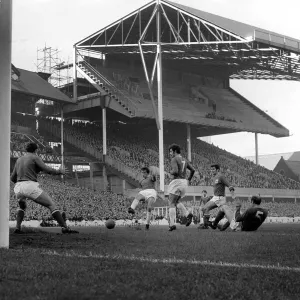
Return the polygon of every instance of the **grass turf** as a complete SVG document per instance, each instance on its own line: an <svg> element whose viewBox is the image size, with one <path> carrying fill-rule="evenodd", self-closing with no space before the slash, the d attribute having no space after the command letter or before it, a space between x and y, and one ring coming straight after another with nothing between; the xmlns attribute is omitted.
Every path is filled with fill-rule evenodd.
<svg viewBox="0 0 300 300"><path fill-rule="evenodd" d="M153 299L299 299L300 291L300 224L266 224L257 232L222 232L210 230L198 230L194 227L178 226L178 231L168 232L166 226L151 227L150 231L119 227L112 230L104 228L79 228L80 235L66 235L58 234L59 230L54 228L42 232L29 230L25 235L10 235L10 250L0 250L0 299ZM234 265L211 265L212 262L232 263ZM286 269L280 267L291 267Z"/></svg>

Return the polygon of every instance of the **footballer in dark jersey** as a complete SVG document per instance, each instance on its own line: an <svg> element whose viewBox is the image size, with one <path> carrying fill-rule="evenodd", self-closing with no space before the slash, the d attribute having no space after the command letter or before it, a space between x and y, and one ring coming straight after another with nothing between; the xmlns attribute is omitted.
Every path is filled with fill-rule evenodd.
<svg viewBox="0 0 300 300"><path fill-rule="evenodd" d="M266 219L268 215L268 211L260 206L261 202L261 198L258 196L252 196L251 200L252 206L246 210L242 215L240 211L241 205L241 203L237 203L236 207L235 220L236 222L240 222L242 232L243 231L256 231L263 223Z"/></svg>
<svg viewBox="0 0 300 300"><path fill-rule="evenodd" d="M195 172L194 168L189 161L181 156L181 149L178 145L174 144L169 147L169 151L171 159L171 169L170 173L172 180L169 185L168 189L169 195L169 205L170 203L169 212L170 224L169 231L172 231L176 229L176 205L179 210L184 217L185 215L187 219L186 226L188 226L192 223L193 216L191 212L190 214L183 204L178 201L185 196L187 188L190 182L193 177ZM187 170L191 171L187 180L186 177Z"/></svg>
<svg viewBox="0 0 300 300"><path fill-rule="evenodd" d="M266 219L268 215L268 211L260 206L261 202L261 200L260 196L252 196L251 199L251 207L247 209L244 213L241 213L240 208L241 210L241 202L237 200L235 216L235 221L239 223L239 227L241 231L255 231L263 224ZM227 221L224 225L219 228L220 230L224 231L229 226Z"/></svg>
<svg viewBox="0 0 300 300"><path fill-rule="evenodd" d="M145 200L147 203L147 209L146 226L146 230L148 230L150 225L151 211L152 213L153 206L157 199L157 192L155 189L156 176L150 173L150 171L148 167L144 167L141 169L142 173L142 178L140 182L140 185L141 189L133 201L131 205L132 206L128 208L128 212L131 214L135 214L135 210L138 205L140 201Z"/></svg>
<svg viewBox="0 0 300 300"><path fill-rule="evenodd" d="M234 227L235 225L233 213L227 204L226 201L225 189L228 187L233 199L234 197L234 189L229 183L221 172L219 164L211 165L211 170L213 177L213 192L214 194L211 200L206 203L202 210L204 217L204 222L203 226L198 227L201 229L208 229L209 226L214 229L216 229L219 221L224 217L220 219L216 218L212 224L209 220L210 216L210 210L218 207L220 212L224 213L229 221L232 222L231 226Z"/></svg>
<svg viewBox="0 0 300 300"><path fill-rule="evenodd" d="M34 143L29 143L26 147L26 154L23 156L18 158L15 164L11 177L11 181L15 184L14 188L14 192L18 201L19 207L17 213L17 224L14 232L18 234L22 233L21 226L25 213L27 207L26 203L26 199L29 199L49 209L53 217L62 228L62 233L78 233L78 232L69 228L66 223L52 198L44 191L39 187L38 178L38 173L43 172L54 175L64 175L67 170L63 167L57 170L48 167L36 153L38 146Z"/></svg>

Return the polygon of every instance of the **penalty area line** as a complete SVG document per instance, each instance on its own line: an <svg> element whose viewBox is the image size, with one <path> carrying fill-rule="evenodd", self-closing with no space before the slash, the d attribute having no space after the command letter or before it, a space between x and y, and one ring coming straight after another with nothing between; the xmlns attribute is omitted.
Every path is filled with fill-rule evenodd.
<svg viewBox="0 0 300 300"><path fill-rule="evenodd" d="M172 258L168 258L160 259L140 257L132 255L133 256L115 255L106 255L96 254L90 253L86 255L77 253L73 251L69 253L61 253L54 251L44 251L40 254L52 256L56 256L68 258L81 258L85 259L89 258L96 259L100 259L121 260L137 262L144 262L156 264L177 264L198 265L202 266L225 267L229 268L250 269L255 269L270 270L281 271L296 272L300 273L300 267L292 267L276 265L263 265L257 264L237 263L233 263L218 261L214 262L214 261L189 260Z"/></svg>

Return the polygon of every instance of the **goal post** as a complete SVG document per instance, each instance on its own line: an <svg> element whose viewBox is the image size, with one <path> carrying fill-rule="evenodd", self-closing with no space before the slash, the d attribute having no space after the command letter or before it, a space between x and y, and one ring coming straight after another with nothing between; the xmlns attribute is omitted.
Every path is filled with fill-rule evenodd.
<svg viewBox="0 0 300 300"><path fill-rule="evenodd" d="M0 248L9 248L9 210L10 188L10 140L11 118L11 53L12 31L12 0L1 0L0 3L0 76L0 129L1 127L0 136L0 164L1 168L0 177Z"/></svg>

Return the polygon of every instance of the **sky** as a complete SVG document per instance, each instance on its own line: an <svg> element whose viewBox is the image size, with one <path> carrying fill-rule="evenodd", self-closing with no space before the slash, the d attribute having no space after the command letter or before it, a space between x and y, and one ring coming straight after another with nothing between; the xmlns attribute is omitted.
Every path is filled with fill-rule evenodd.
<svg viewBox="0 0 300 300"><path fill-rule="evenodd" d="M37 48L41 49L46 45L60 50L59 55L64 61L72 60L72 48L73 44L138 8L151 1L143 0L13 0L13 9L12 63L19 68L36 71L37 57ZM266 135L258 135L258 144L259 154L267 154L300 151L300 121L299 117L300 105L300 82L274 81L253 81L231 80L230 85L241 94L284 126L290 131L290 136L285 138L276 138ZM284 1L272 0L173 0L173 1L205 11L295 38L300 40L299 10L300 6L300 0L288 0ZM212 142L222 148L241 156L250 156L255 154L254 133L237 133L212 137Z"/></svg>

